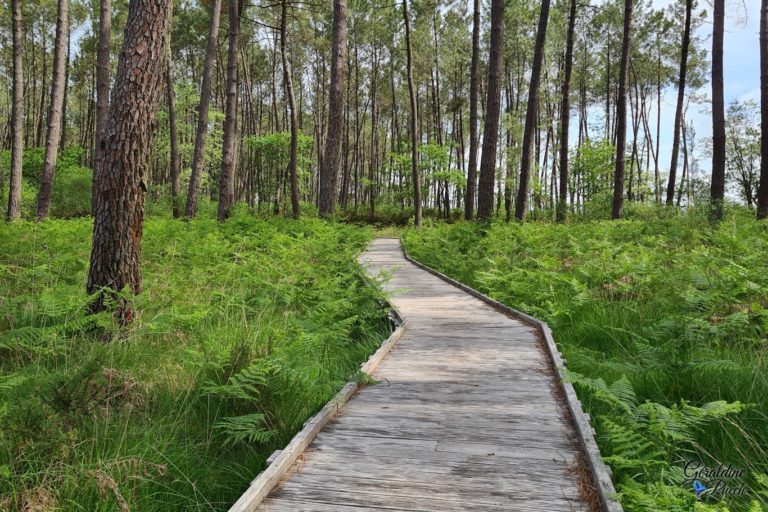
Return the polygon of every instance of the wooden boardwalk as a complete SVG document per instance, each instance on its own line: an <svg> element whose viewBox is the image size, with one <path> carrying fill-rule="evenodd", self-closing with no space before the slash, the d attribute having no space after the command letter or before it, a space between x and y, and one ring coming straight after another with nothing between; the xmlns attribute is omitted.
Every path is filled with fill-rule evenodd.
<svg viewBox="0 0 768 512"><path fill-rule="evenodd" d="M264 511L299 511L336 512L397 510L404 511L497 511L546 512L590 510L580 499L578 475L573 470L577 452L576 437L551 389L556 384L532 327L498 312L483 302L405 260L397 239L376 239L362 258L372 276L383 270L393 273L385 288L393 293L390 301L409 322L406 333L374 374L379 384L368 386L350 400L341 413L321 432L289 474L257 509Z"/></svg>

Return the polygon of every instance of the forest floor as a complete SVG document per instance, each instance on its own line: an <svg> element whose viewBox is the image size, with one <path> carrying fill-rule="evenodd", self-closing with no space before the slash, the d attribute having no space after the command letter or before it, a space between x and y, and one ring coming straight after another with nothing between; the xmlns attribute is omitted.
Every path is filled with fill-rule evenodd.
<svg viewBox="0 0 768 512"><path fill-rule="evenodd" d="M470 223L443 224L404 233L404 248L416 259L511 306L549 322L567 361L570 376L596 427L601 452L611 467L626 511L717 510L768 511L768 225L754 221L752 211L733 211L719 226L710 226L703 211L681 214L648 209L631 220L586 222L561 225L539 222L520 224L495 223L485 227ZM695 471L720 465L742 472L737 475L725 477ZM697 501L692 486L697 478L708 488ZM735 496L722 495L725 487L743 493Z"/></svg>
<svg viewBox="0 0 768 512"><path fill-rule="evenodd" d="M43 509L105 511L225 510L247 486L272 451L284 445L314 411L318 410L390 332L381 292L371 285L354 259L373 236L373 229L312 219L258 219L240 211L224 224L204 218L187 224L150 214L143 243L144 292L135 300L139 316L130 330L119 334L110 314L86 315L89 300L84 291L92 224L89 218L3 224L0 233L0 510ZM768 225L754 221L751 212L734 209L720 225L711 227L702 211L683 214L651 209L630 213L631 220L517 224L433 223L421 229L381 227L378 236L403 237L406 250L417 259L516 308L548 321L566 358L572 379L594 422L601 450L612 468L625 510L768 510L768 361ZM745 496L724 496L712 490L714 479L698 472L711 487L696 501L692 473L721 463L743 473L720 480L732 490L744 483Z"/></svg>
<svg viewBox="0 0 768 512"><path fill-rule="evenodd" d="M226 510L264 466L265 457L281 446L343 385L390 331L381 294L364 275L355 258L373 235L370 229L316 220L264 220L237 214L225 224L203 219L188 223L153 217L146 222L143 249L144 291L135 302L139 317L127 332L118 334L110 314L88 316L85 286L92 220L86 219L0 225L0 497L0 510L114 511Z"/></svg>

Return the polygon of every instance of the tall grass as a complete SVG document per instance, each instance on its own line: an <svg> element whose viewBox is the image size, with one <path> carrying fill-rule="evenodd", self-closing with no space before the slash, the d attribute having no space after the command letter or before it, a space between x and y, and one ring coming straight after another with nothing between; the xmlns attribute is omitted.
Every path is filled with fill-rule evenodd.
<svg viewBox="0 0 768 512"><path fill-rule="evenodd" d="M676 215L647 209L637 220L590 222L561 225L546 223L511 224L497 223L485 228L467 222L405 232L405 246L413 257L509 305L548 321L565 356L579 395L593 417L601 450L613 469L626 510L687 510L729 506L731 510L766 510L768 461L768 374L766 364L768 341L768 224L755 222L749 212L735 210L721 225L711 227L702 213ZM721 463L745 469L749 496L718 499L713 494L697 501L682 468L692 459L712 466Z"/></svg>
<svg viewBox="0 0 768 512"><path fill-rule="evenodd" d="M284 445L310 415L317 411L385 337L389 327L379 291L368 285L354 259L371 236L370 230L309 219L299 221L263 220L239 214L224 224L204 219L188 223L157 218L147 220L143 248L145 291L135 300L139 316L128 332L117 332L109 315L86 316L88 300L84 293L91 225L89 219L0 225L0 510L171 511L225 510L263 467L267 455Z"/></svg>

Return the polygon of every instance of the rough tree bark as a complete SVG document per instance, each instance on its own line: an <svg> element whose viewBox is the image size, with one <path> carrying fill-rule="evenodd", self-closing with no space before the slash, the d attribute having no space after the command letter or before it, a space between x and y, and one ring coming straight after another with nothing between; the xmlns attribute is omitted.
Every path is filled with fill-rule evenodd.
<svg viewBox="0 0 768 512"><path fill-rule="evenodd" d="M329 95L329 102L327 136L319 178L319 212L321 216L330 216L335 213L336 205L338 170L343 112L344 68L344 57L346 33L346 0L333 0L332 52L331 59L331 77Z"/></svg>
<svg viewBox="0 0 768 512"><path fill-rule="evenodd" d="M623 212L625 167L627 99L627 89L632 16L633 0L625 0L623 35L618 90L618 96L616 108L617 127L615 164L612 215L612 219L621 219Z"/></svg>
<svg viewBox="0 0 768 512"><path fill-rule="evenodd" d="M95 199L93 239L87 285L88 294L97 294L90 310L97 312L106 309L109 295L117 300L116 315L124 325L132 320L133 312L128 301L114 296L127 288L136 295L143 290L140 265L143 228L144 199L149 175L149 158L156 125L156 115L163 89L163 82L166 72L167 41L169 25L170 0L131 0L124 37L116 74L102 155L95 168L99 178Z"/></svg>
<svg viewBox="0 0 768 512"><path fill-rule="evenodd" d="M725 168L726 146L724 96L723 83L723 53L725 0L714 0L713 34L712 45L712 120L713 124L712 151L712 164L711 187L710 195L712 206L711 216L712 220L722 220L725 183Z"/></svg>
<svg viewBox="0 0 768 512"><path fill-rule="evenodd" d="M549 0L542 0L535 45L534 58L532 65L525 124L523 136L523 142L521 154L521 167L517 197L515 207L515 218L518 222L523 220L526 212L530 179L532 152L537 120L538 95L542 64L544 55L548 15L550 4Z"/></svg>
<svg viewBox="0 0 768 512"><path fill-rule="evenodd" d="M564 222L566 217L566 205L568 186L569 160L568 162L569 140L570 110L570 85L572 72L575 22L577 7L577 0L570 0L569 7L569 16L566 41L566 50L564 66L564 75L562 87L562 95L560 127L561 134L560 147L559 191L556 212L556 222Z"/></svg>
<svg viewBox="0 0 768 512"><path fill-rule="evenodd" d="M472 58L471 56L469 111L470 139L469 155L465 201L465 220L471 220L474 215L474 211L477 175L477 161L478 137L477 129L478 121L478 109L479 65L480 11L480 0L474 0L473 7Z"/></svg>
<svg viewBox="0 0 768 512"><path fill-rule="evenodd" d="M171 189L172 211L173 218L180 218L180 213L179 195L180 189L180 176L181 164L179 154L177 122L175 93L173 85L173 61L170 46L169 44L168 53L168 63L166 77L166 89L168 106L169 120L170 156L170 173Z"/></svg>
<svg viewBox="0 0 768 512"><path fill-rule="evenodd" d="M760 53L761 105L761 166L760 183L757 198L757 219L763 219L768 217L768 0L762 0L761 6L760 29Z"/></svg>
<svg viewBox="0 0 768 512"><path fill-rule="evenodd" d="M217 215L218 220L222 221L226 219L234 202L234 187L236 164L236 152L238 81L238 55L240 24L240 8L243 0L230 0L229 5L229 41L226 77L226 98L222 158L219 179L218 210Z"/></svg>
<svg viewBox="0 0 768 512"><path fill-rule="evenodd" d="M421 225L422 216L421 193L421 187L418 166L418 107L413 76L413 64L411 40L410 20L407 0L403 0L402 4L405 29L407 78L408 82L410 105L410 128L411 150L411 167L413 187L414 213L414 223L417 227Z"/></svg>
<svg viewBox="0 0 768 512"><path fill-rule="evenodd" d="M24 41L22 29L22 17L21 0L12 0L13 34L13 89L12 112L12 147L10 181L8 204L6 216L9 221L19 220L21 214L22 159L23 160L25 124L24 115L24 89L22 56Z"/></svg>
<svg viewBox="0 0 768 512"><path fill-rule="evenodd" d="M501 90L501 84L503 75L502 64L504 40L504 0L493 0L491 4L491 31L488 70L486 111L478 190L478 201L477 216L478 220L488 220L493 214L494 185L499 125Z"/></svg>
<svg viewBox="0 0 768 512"><path fill-rule="evenodd" d="M196 136L185 210L185 217L190 219L196 216L198 207L200 184L206 139L208 127L208 115L211 96L211 83L215 59L221 11L222 0L213 0L211 20L200 88L200 100L198 108L198 119Z"/></svg>
<svg viewBox="0 0 768 512"><path fill-rule="evenodd" d="M682 41L680 66L679 71L678 92L674 124L672 152L666 198L666 203L669 207L673 204L675 192L677 167L679 154L680 138L680 133L682 129L683 114L688 56L690 40L691 18L693 0L686 0L685 5L685 14L684 29Z"/></svg>
<svg viewBox="0 0 768 512"><path fill-rule="evenodd" d="M46 140L45 155L37 201L37 219L46 219L49 215L52 189L60 140L63 112L63 102L65 90L66 66L66 58L68 38L68 6L69 0L58 0L56 31L53 64L53 76L51 84L51 94Z"/></svg>
<svg viewBox="0 0 768 512"><path fill-rule="evenodd" d="M300 202L297 163L298 139L298 125L296 109L296 104L290 60L288 55L287 40L287 32L288 0L281 0L280 40L284 79L284 84L288 101L288 105L290 118L290 136L289 173L291 188L291 194L292 216L296 219L300 217Z"/></svg>
<svg viewBox="0 0 768 512"><path fill-rule="evenodd" d="M94 169L96 163L101 157L101 152L108 119L109 107L110 63L110 44L112 13L111 0L101 0L99 20L99 36L97 45L96 78L96 103L95 126L95 145L93 151ZM92 186L92 211L97 183L95 171Z"/></svg>

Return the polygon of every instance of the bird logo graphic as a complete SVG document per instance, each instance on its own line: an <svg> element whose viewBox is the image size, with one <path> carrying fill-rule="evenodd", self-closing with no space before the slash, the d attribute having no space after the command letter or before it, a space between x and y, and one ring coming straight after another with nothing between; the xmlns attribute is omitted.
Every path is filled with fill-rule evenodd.
<svg viewBox="0 0 768 512"><path fill-rule="evenodd" d="M696 493L697 498L699 498L703 492L707 490L707 487L702 483L698 480L694 480L692 484L693 488Z"/></svg>

